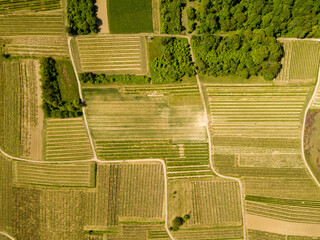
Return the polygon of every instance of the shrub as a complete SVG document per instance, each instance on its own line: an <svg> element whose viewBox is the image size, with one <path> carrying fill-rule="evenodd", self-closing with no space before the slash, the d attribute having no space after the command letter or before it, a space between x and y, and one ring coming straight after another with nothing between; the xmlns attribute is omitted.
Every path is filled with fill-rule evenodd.
<svg viewBox="0 0 320 240"><path fill-rule="evenodd" d="M146 76L132 75L113 75L99 74L95 74L90 72L88 73L83 73L79 74L79 79L82 83L97 84L107 84L116 83L135 84L146 84L150 83L150 78Z"/></svg>

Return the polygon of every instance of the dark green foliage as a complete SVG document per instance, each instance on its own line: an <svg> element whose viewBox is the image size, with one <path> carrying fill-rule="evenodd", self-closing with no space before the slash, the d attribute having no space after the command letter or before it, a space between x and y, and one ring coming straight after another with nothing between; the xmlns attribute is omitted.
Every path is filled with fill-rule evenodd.
<svg viewBox="0 0 320 240"><path fill-rule="evenodd" d="M162 54L161 56L150 61L150 70L151 78L153 83L167 83L179 81L182 77L186 75L190 77L195 75L195 68L192 62L189 45L187 39L175 38L162 38Z"/></svg>
<svg viewBox="0 0 320 240"><path fill-rule="evenodd" d="M269 36L286 36L302 38L305 37L320 37L320 1L310 0L236 0L201 0L198 6L197 13L197 18L200 22L200 33L214 33L220 30L225 31L231 31L245 29L264 29Z"/></svg>
<svg viewBox="0 0 320 240"><path fill-rule="evenodd" d="M251 76L262 76L267 80L272 80L278 73L281 67L280 60L283 55L283 50L280 43L273 37L268 37L263 30L257 30L253 31L247 30L238 34L234 34L223 38L224 37L209 35L204 35L200 37L193 36L192 40L196 61L200 73L201 73L213 76L225 76L232 75L244 78L248 78Z"/></svg>
<svg viewBox="0 0 320 240"><path fill-rule="evenodd" d="M96 14L95 5L95 0L68 0L68 5L67 9L68 17L68 22L69 24L68 31L70 35L80 35L92 33L97 33L98 31L98 20Z"/></svg>
<svg viewBox="0 0 320 240"><path fill-rule="evenodd" d="M96 74L89 72L91 73L83 73L79 74L79 79L82 83L97 84L106 84L115 83L134 84L146 84L150 83L150 78L146 76L130 75L114 75Z"/></svg>
<svg viewBox="0 0 320 240"><path fill-rule="evenodd" d="M160 8L161 22L161 32L163 33L174 34L178 34L182 31L181 18L181 1L179 0L161 0Z"/></svg>
<svg viewBox="0 0 320 240"><path fill-rule="evenodd" d="M172 222L172 226L171 226L173 231L175 231L179 230L179 229L183 224L185 222L183 218L181 217L175 217Z"/></svg>
<svg viewBox="0 0 320 240"><path fill-rule="evenodd" d="M80 98L70 102L63 101L61 95L57 78L57 71L55 65L55 60L51 58L40 58L40 68L42 95L43 103L42 105L44 113L46 117L62 118L73 117L81 116L82 115Z"/></svg>

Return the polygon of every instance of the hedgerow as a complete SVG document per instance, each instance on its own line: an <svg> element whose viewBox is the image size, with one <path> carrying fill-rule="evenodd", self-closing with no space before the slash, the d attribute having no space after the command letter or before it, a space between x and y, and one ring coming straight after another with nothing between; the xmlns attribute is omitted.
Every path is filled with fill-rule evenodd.
<svg viewBox="0 0 320 240"><path fill-rule="evenodd" d="M79 75L79 79L82 83L97 84L106 84L115 83L134 84L146 84L150 83L150 78L146 76L130 75L115 75L97 74L89 72L90 73L80 73Z"/></svg>
<svg viewBox="0 0 320 240"><path fill-rule="evenodd" d="M180 33L182 29L181 20L181 1L179 0L161 0L160 6L161 24L161 32L163 33L174 34L178 34Z"/></svg>
<svg viewBox="0 0 320 240"><path fill-rule="evenodd" d="M82 115L80 98L76 100L69 102L63 101L61 95L57 78L57 71L55 65L55 60L51 58L40 58L40 70L42 94L42 101L43 99L42 105L44 113L46 117L62 118L73 117L81 116Z"/></svg>

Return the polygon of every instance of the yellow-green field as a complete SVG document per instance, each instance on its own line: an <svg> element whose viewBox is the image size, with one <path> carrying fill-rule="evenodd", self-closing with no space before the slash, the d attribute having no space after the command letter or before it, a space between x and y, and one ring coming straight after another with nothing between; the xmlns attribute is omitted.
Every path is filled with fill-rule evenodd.
<svg viewBox="0 0 320 240"><path fill-rule="evenodd" d="M77 48L73 50L79 52L80 61L81 69L80 67L81 72L90 72L112 74L144 74L147 72L146 61L146 42L145 37L135 36L115 36L101 35L103 36L78 37L76 38Z"/></svg>

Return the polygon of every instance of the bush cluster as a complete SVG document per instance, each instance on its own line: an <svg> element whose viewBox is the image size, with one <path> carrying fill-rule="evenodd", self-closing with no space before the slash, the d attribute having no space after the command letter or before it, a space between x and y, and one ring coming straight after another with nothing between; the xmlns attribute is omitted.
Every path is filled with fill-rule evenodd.
<svg viewBox="0 0 320 240"><path fill-rule="evenodd" d="M161 0L160 6L161 24L161 32L163 33L174 34L178 34L180 33L182 29L181 20L181 1L179 0Z"/></svg>
<svg viewBox="0 0 320 240"><path fill-rule="evenodd" d="M183 217L178 217L180 216L175 217L172 221L172 226L170 228L171 231L178 231L181 226L188 220L190 219L190 216L191 215L187 214Z"/></svg>
<svg viewBox="0 0 320 240"><path fill-rule="evenodd" d="M62 118L73 117L81 116L82 115L80 99L69 102L63 101L61 95L57 78L57 71L55 65L55 60L51 58L40 58L40 73L41 79L42 97L43 103L42 105L44 113L46 117Z"/></svg>
<svg viewBox="0 0 320 240"><path fill-rule="evenodd" d="M247 30L243 32L225 37L211 35L193 36L192 41L194 51L197 65L200 73L201 73L213 76L223 76L232 75L244 78L248 78L251 76L262 76L267 80L272 80L279 72L281 68L280 60L284 53L280 43L273 37L267 36L263 30L255 30L253 31Z"/></svg>
<svg viewBox="0 0 320 240"><path fill-rule="evenodd" d="M193 64L190 52L190 48L187 40L179 38L162 38L162 47L162 56L154 59L150 61L150 72L153 83L167 83L179 81L184 75L191 76L195 76L195 68Z"/></svg>
<svg viewBox="0 0 320 240"><path fill-rule="evenodd" d="M99 84L121 83L128 84L146 84L150 83L150 78L146 76L130 75L115 75L97 74L89 72L90 73L83 73L79 74L79 79L82 83Z"/></svg>
<svg viewBox="0 0 320 240"><path fill-rule="evenodd" d="M268 36L286 36L302 38L305 37L320 37L320 1L308 0L274 0L270 1L260 0L199 0L199 4L197 10L197 18L200 22L200 33L214 33L221 30L226 32L229 31L251 29L264 29Z"/></svg>
<svg viewBox="0 0 320 240"><path fill-rule="evenodd" d="M70 35L81 35L91 33L97 33L98 31L98 21L95 8L95 0L68 0L68 5L67 10L69 27L68 25L68 31Z"/></svg>

